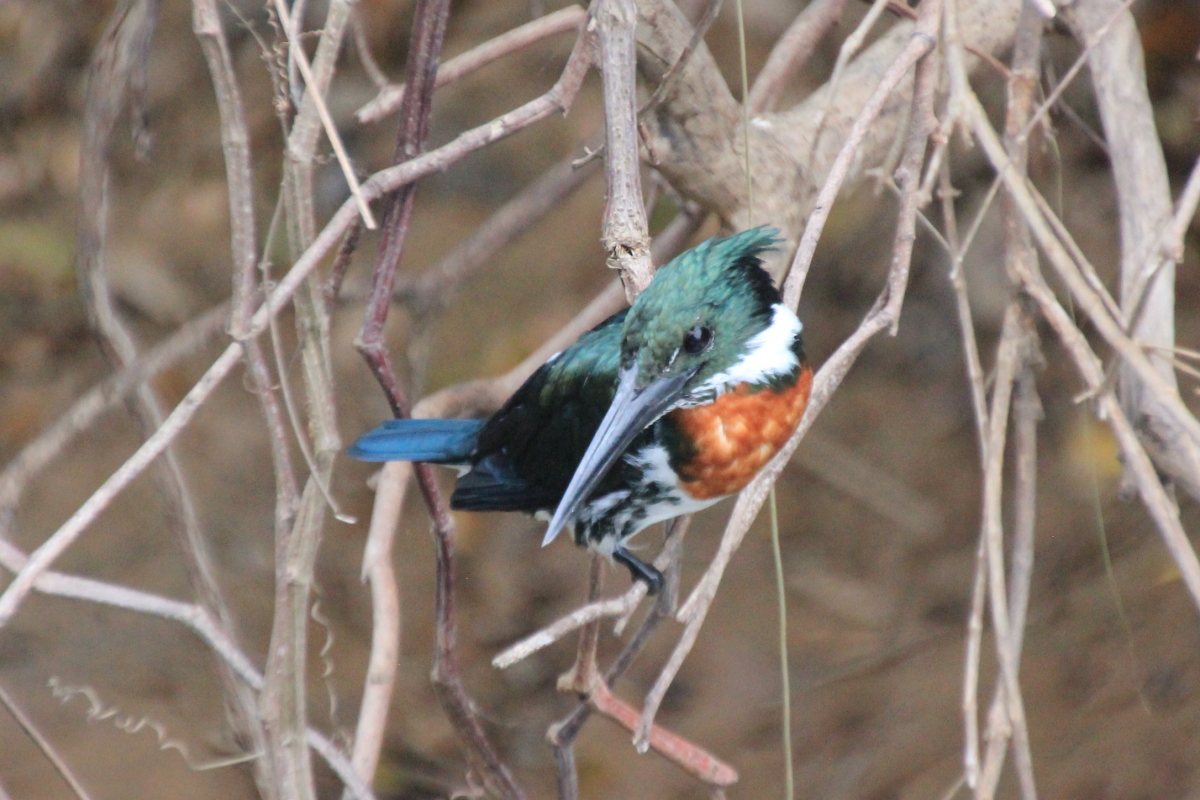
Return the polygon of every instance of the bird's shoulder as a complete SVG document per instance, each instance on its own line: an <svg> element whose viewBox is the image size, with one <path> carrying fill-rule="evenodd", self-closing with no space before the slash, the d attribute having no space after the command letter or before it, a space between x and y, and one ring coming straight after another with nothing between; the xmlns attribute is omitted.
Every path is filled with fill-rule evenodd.
<svg viewBox="0 0 1200 800"><path fill-rule="evenodd" d="M480 434L476 459L502 458L516 475L540 485L549 491L563 491L611 403L617 380L622 329L627 309L607 319L538 369L487 422Z"/></svg>

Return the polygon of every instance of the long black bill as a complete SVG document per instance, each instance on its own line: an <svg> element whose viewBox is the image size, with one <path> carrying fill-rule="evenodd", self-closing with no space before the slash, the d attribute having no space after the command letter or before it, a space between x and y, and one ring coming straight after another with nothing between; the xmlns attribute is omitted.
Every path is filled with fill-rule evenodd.
<svg viewBox="0 0 1200 800"><path fill-rule="evenodd" d="M647 427L664 414L677 399L685 383L694 374L695 370L659 379L644 388L637 388L637 364L621 371L617 390L609 408L579 464L559 504L543 540L543 547L554 540L563 527L574 520L583 504L636 437Z"/></svg>

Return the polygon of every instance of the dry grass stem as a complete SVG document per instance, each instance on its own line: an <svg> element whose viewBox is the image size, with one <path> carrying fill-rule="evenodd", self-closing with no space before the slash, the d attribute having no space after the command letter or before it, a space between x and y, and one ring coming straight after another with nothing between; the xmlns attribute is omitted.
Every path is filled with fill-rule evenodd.
<svg viewBox="0 0 1200 800"><path fill-rule="evenodd" d="M320 91L310 91L307 96L311 98L327 137L332 147L350 191L365 225L368 229L375 230L378 226L366 199L362 195L360 184L335 124ZM298 67L306 85L311 86L315 84L313 73L303 49L294 36L294 29L286 4L281 0L275 0L274 7L282 22L289 39L289 56Z"/></svg>

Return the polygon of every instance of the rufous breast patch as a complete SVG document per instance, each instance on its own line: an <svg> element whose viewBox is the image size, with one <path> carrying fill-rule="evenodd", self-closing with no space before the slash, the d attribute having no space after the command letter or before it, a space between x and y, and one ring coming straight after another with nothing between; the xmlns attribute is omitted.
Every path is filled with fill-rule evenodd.
<svg viewBox="0 0 1200 800"><path fill-rule="evenodd" d="M681 486L693 499L711 499L740 491L785 444L797 426L808 403L812 386L812 370L803 363L796 384L778 392L768 387L752 392L747 384L742 384L707 405L674 411L668 416L694 448L695 455L678 469Z"/></svg>

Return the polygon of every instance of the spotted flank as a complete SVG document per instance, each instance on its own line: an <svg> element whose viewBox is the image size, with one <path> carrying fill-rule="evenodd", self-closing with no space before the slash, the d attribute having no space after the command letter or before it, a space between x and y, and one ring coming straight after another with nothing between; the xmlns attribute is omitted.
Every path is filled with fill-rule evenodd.
<svg viewBox="0 0 1200 800"><path fill-rule="evenodd" d="M640 474L640 479L632 484L631 488L614 491L592 499L576 522L575 537L579 544L588 545L597 552L611 557L615 548L642 530L656 523L699 511L719 501L721 496L702 498L688 492L671 466L668 451L660 444L654 443L633 454L626 454L625 463Z"/></svg>

